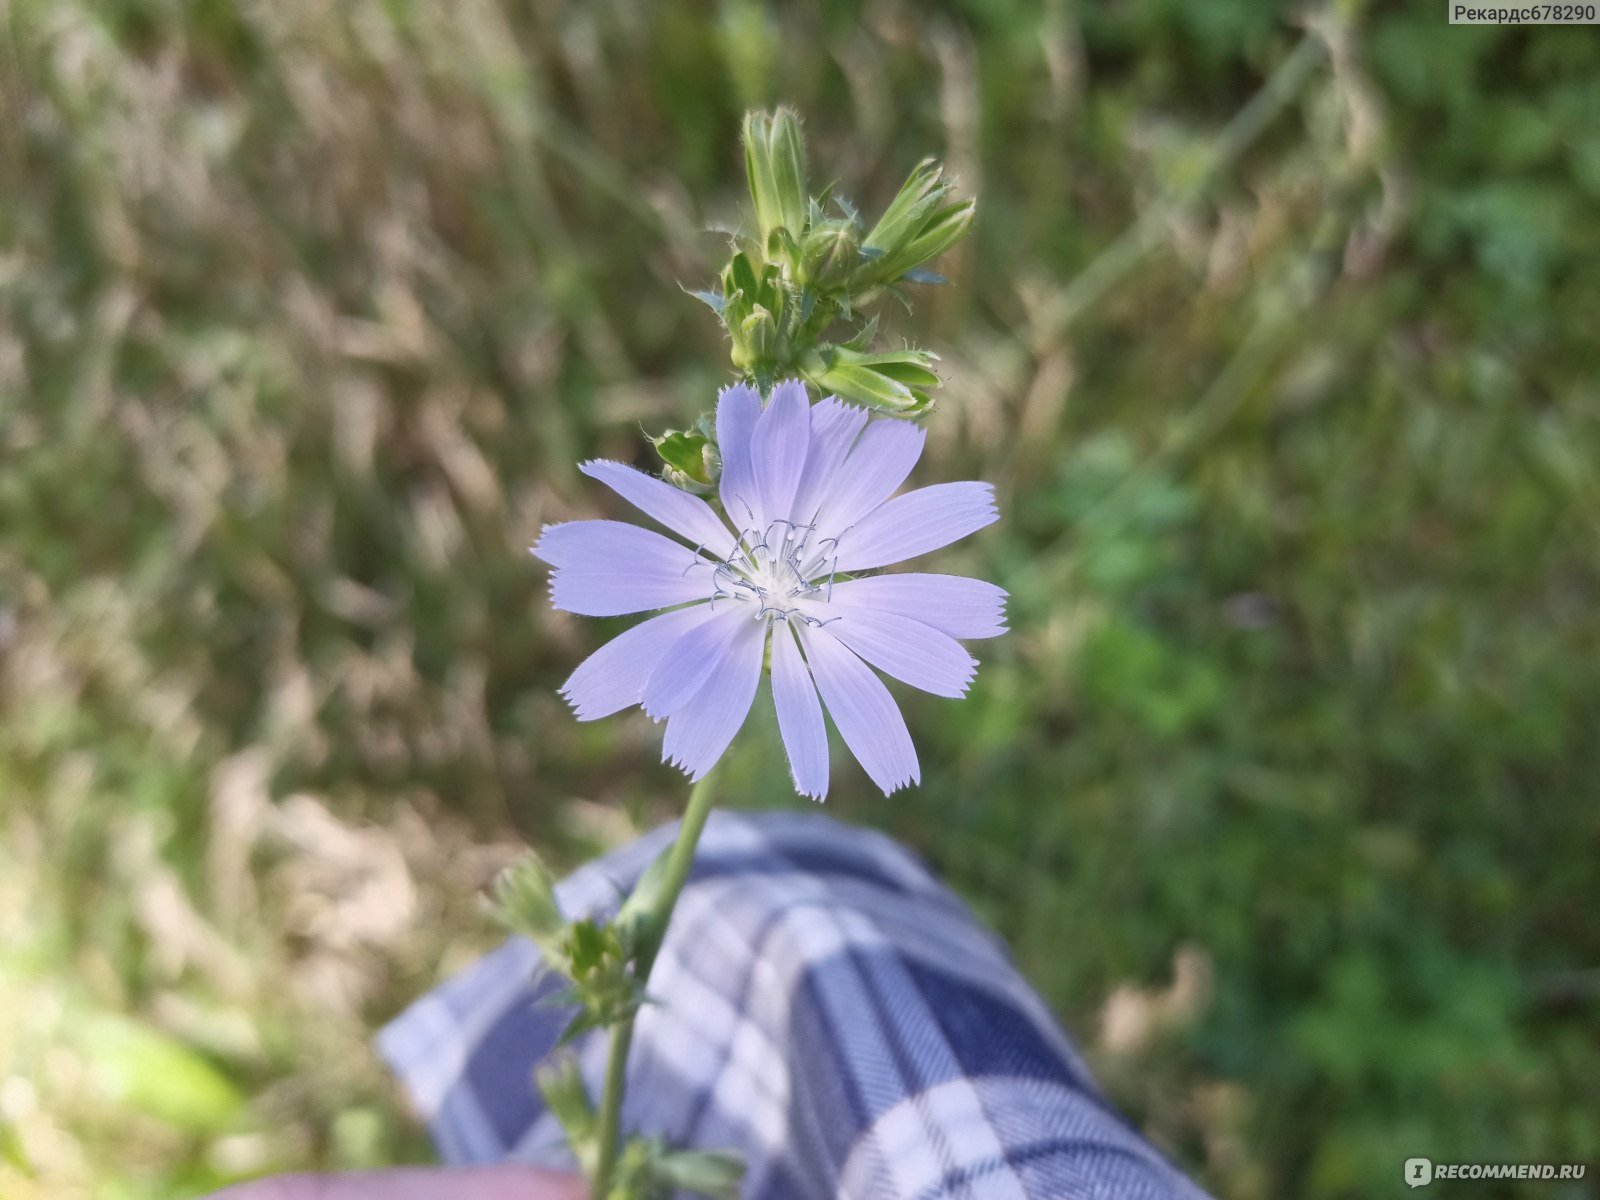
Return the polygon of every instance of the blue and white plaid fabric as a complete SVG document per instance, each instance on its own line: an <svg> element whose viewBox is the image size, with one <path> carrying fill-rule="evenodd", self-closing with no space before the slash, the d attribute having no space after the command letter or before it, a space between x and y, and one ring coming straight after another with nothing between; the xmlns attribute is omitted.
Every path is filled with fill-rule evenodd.
<svg viewBox="0 0 1600 1200"><path fill-rule="evenodd" d="M749 1163L744 1194L752 1200L847 1197L887 1200L1086 1198L1165 1200L1203 1196L1106 1104L1073 1047L1011 964L1006 948L910 854L884 837L813 815L744 815L718 811L712 817L648 988L660 1002L641 1010L630 1064L624 1124L683 1146L738 1149ZM414 1096L446 1163L517 1161L567 1165L561 1131L531 1084L533 1068L551 1049L570 1012L539 1003L563 984L540 969L536 949L518 938L416 1003L381 1033L380 1049ZM675 832L667 826L578 871L557 890L569 915L608 913ZM603 1036L587 1035L573 1043L592 1093L598 1095L606 1050Z"/></svg>

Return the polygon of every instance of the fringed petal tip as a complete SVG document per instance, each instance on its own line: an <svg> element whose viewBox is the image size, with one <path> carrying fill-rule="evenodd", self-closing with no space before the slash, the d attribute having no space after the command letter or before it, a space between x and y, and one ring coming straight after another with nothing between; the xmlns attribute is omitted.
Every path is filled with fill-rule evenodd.
<svg viewBox="0 0 1600 1200"><path fill-rule="evenodd" d="M670 766L684 774L690 783L697 783L707 774L714 763L696 768L684 761L681 757L669 756L664 752L661 761L666 765Z"/></svg>
<svg viewBox="0 0 1600 1200"><path fill-rule="evenodd" d="M890 796L899 791L915 786L920 786L920 768L918 766L894 780L884 780L874 779L873 781L885 797Z"/></svg>
<svg viewBox="0 0 1600 1200"><path fill-rule="evenodd" d="M558 582L557 577L560 573L558 569L552 569L546 579L546 592L547 600L551 607L557 611L567 612L571 610L563 608L560 602L560 596L558 592Z"/></svg>
<svg viewBox="0 0 1600 1200"><path fill-rule="evenodd" d="M571 710L575 720L582 722L587 722L602 718L613 713L596 711L584 703L571 686L568 684L558 688L558 694Z"/></svg>
<svg viewBox="0 0 1600 1200"><path fill-rule="evenodd" d="M731 396L742 402L746 397L753 398L759 403L760 398L758 393L748 384L741 381L725 385L718 390L717 406L719 407Z"/></svg>
<svg viewBox="0 0 1600 1200"><path fill-rule="evenodd" d="M551 535L570 522L557 522L544 525L541 529L539 535L533 544L529 546L528 550L531 555L550 566L557 565L550 560Z"/></svg>
<svg viewBox="0 0 1600 1200"><path fill-rule="evenodd" d="M779 382L774 385L771 392L771 400L777 400L792 401L796 399L810 406L810 397L804 382L799 379L791 378Z"/></svg>

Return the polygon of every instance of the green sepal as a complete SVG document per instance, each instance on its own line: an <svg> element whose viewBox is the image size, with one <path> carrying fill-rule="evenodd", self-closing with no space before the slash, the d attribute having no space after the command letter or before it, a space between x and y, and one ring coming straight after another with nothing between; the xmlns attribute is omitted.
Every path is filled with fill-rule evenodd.
<svg viewBox="0 0 1600 1200"><path fill-rule="evenodd" d="M794 327L801 327L810 319L818 301L818 294L810 288L802 288L799 293L797 301L790 308Z"/></svg>
<svg viewBox="0 0 1600 1200"><path fill-rule="evenodd" d="M749 378L763 398L769 396L777 380L777 371L771 364L758 364L750 369Z"/></svg>
<svg viewBox="0 0 1600 1200"><path fill-rule="evenodd" d="M802 260L801 246L796 237L788 228L780 226L773 229L768 236L765 251L768 262L781 262L787 264L791 270L798 270Z"/></svg>
<svg viewBox="0 0 1600 1200"><path fill-rule="evenodd" d="M841 349L859 353L866 352L876 334L879 323L879 317L874 313L863 325L847 342L841 344Z"/></svg>
<svg viewBox="0 0 1600 1200"><path fill-rule="evenodd" d="M724 272L724 293L729 295L736 290L742 292L754 302L759 298L759 282L750 258L747 254L741 252L733 256Z"/></svg>

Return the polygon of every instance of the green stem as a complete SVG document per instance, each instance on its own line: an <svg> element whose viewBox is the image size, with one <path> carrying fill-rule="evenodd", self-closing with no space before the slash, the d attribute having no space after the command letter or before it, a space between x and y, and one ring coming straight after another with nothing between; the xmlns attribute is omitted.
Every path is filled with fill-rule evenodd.
<svg viewBox="0 0 1600 1200"><path fill-rule="evenodd" d="M597 1164L590 1200L604 1200L609 1193L615 1169L620 1140L619 1129L621 1103L625 1085L625 1075L634 1026L634 1017L630 1015L612 1027L606 1076L604 1081L599 1123Z"/></svg>
<svg viewBox="0 0 1600 1200"><path fill-rule="evenodd" d="M666 863L660 897L648 923L654 934L646 939L634 967L638 978L646 984L678 898L691 870L697 844L715 801L708 774L693 786L680 827ZM633 1014L613 1026L599 1115L598 1154L591 1200L605 1200L613 1181L620 1144L620 1114L625 1085L626 1067L634 1029Z"/></svg>

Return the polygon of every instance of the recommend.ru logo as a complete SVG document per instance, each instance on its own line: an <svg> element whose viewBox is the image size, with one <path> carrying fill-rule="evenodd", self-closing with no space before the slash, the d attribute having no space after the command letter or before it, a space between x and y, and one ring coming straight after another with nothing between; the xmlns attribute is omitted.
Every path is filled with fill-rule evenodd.
<svg viewBox="0 0 1600 1200"><path fill-rule="evenodd" d="M1403 1168L1403 1179L1412 1188L1424 1186L1437 1179L1464 1180L1581 1180L1586 1174L1586 1164L1520 1163L1435 1163L1424 1156L1406 1159Z"/></svg>

